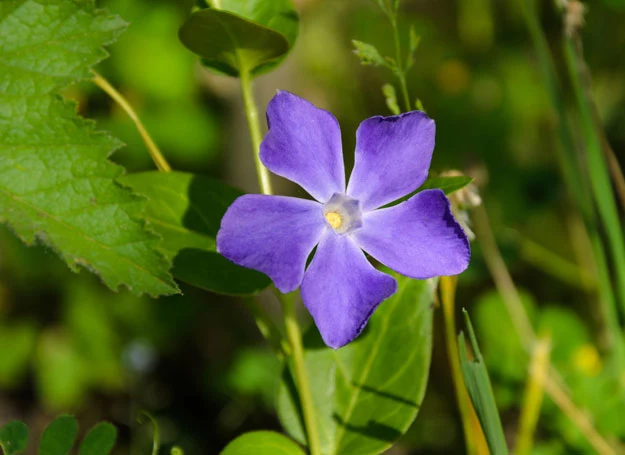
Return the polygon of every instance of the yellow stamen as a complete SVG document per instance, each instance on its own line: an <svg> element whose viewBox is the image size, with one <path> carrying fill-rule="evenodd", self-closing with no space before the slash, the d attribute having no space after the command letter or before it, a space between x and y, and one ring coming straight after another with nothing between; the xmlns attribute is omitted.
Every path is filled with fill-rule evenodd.
<svg viewBox="0 0 625 455"><path fill-rule="evenodd" d="M328 222L335 230L340 228L341 227L342 221L341 217L338 213L334 212L326 212L325 217Z"/></svg>

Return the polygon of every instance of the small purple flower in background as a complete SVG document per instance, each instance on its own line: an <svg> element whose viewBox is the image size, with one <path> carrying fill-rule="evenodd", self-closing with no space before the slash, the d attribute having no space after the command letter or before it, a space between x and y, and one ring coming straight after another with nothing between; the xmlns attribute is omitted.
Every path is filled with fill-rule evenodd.
<svg viewBox="0 0 625 455"><path fill-rule="evenodd" d="M269 170L298 184L313 197L315 201L283 196L261 195L243 195L232 204L223 218L217 238L218 251L232 262L267 274L281 292L288 293L301 286L302 301L312 315L325 343L336 349L349 343L360 334L376 307L398 289L394 278L375 269L366 258L364 252L401 274L418 279L462 273L468 266L470 249L467 237L451 212L449 201L441 190L435 189L421 191L406 201L387 208L379 208L415 191L426 180L434 147L435 123L421 111L415 111L392 117L371 117L358 127L354 169L346 186L339 124L333 115L290 93L281 91L270 101L267 111L269 130L261 146L261 160ZM316 245L316 253L307 269L306 262Z"/></svg>

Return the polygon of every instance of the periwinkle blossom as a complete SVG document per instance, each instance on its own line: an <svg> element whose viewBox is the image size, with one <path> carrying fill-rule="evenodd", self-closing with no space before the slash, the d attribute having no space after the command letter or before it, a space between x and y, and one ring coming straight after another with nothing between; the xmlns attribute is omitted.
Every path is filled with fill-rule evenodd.
<svg viewBox="0 0 625 455"><path fill-rule="evenodd" d="M357 130L354 168L346 186L339 124L332 114L291 93L279 91L267 107L268 132L261 146L260 159L269 170L298 184L316 200L270 195L245 195L238 198L229 208L223 218L217 238L218 251L232 262L267 274L281 292L288 293L300 287L303 303L311 314L326 344L336 349L354 340L361 332L378 305L397 291L397 281L392 277L376 269L368 260L364 252L400 274L419 279L458 274L467 268L470 256L468 238L451 213L450 204L444 193L437 189L424 190L397 205L385 206L415 191L427 178L435 140L435 123L424 112L414 111L391 117L376 116L363 121ZM307 268L307 260L316 246L316 252Z"/></svg>

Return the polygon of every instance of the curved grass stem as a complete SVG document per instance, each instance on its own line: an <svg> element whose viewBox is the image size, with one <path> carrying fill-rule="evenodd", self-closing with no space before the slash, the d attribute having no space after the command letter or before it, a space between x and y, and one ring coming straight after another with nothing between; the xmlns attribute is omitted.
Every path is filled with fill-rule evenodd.
<svg viewBox="0 0 625 455"><path fill-rule="evenodd" d="M172 169L149 134L138 116L126 98L118 91L104 78L99 74L92 70L93 76L92 81L112 98L128 115L134 123L146 146L151 157L159 171L166 172L170 172Z"/></svg>

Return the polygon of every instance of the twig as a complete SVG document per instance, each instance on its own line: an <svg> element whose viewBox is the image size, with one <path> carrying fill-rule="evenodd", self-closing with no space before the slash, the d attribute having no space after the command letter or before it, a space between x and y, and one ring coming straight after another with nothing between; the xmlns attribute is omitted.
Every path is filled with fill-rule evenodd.
<svg viewBox="0 0 625 455"><path fill-rule="evenodd" d="M136 113L126 98L118 91L104 78L92 69L93 76L92 81L112 98L128 115L134 123L146 146L158 170L169 173L172 169L147 131Z"/></svg>

